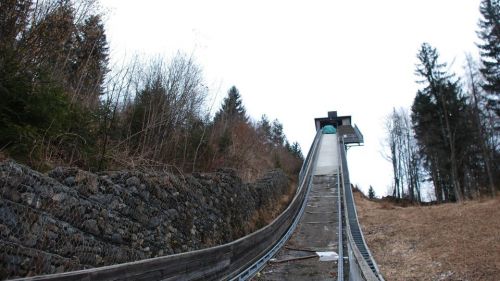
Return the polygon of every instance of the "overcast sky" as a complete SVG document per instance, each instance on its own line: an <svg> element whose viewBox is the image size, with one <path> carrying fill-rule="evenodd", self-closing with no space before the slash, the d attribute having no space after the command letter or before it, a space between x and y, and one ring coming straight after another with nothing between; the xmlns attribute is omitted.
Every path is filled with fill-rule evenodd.
<svg viewBox="0 0 500 281"><path fill-rule="evenodd" d="M101 0L102 5L108 10L106 26L112 52L112 62L122 60L124 56L134 54L171 56L178 51L193 55L203 70L205 79L210 89L211 99L215 99L217 107L231 85L235 85L239 90L248 113L254 120L266 113L271 119L278 118L283 124L286 135L291 142L298 141L306 154L315 134L314 117L325 117L328 111L336 110L341 115L350 115L365 136L365 146L348 149L348 154L351 182L359 184L364 191L372 184L378 195L384 194L391 184L392 170L390 163L381 156L384 133L384 118L396 107L410 107L418 87L414 73L417 52L422 42L427 42L438 49L442 60L452 65L452 70L460 74L466 52L477 57L476 36L480 0L372 0L344 1L336 0L314 1L235 1L143 0L139 1Z"/></svg>

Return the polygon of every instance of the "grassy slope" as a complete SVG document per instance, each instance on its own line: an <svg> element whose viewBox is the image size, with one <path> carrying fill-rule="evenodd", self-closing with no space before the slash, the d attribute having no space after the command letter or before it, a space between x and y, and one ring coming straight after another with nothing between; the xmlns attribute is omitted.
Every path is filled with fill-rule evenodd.
<svg viewBox="0 0 500 281"><path fill-rule="evenodd" d="M500 198L480 201L469 201L462 204L447 204L417 207L400 207L388 202L375 202L365 199L356 191L355 196L359 218L368 244L387 281L398 280L500 280Z"/></svg>

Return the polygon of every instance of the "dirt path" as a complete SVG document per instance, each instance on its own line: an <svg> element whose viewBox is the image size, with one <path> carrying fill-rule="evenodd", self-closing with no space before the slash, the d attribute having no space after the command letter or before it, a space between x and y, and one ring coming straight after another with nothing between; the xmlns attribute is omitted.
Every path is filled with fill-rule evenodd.
<svg viewBox="0 0 500 281"><path fill-rule="evenodd" d="M356 192L355 197L359 218L367 242L383 274L387 281L404 280L500 280L500 199L480 201L471 201L461 204L448 204L420 207L409 207L403 208L387 202L373 202L361 197L360 193Z"/></svg>

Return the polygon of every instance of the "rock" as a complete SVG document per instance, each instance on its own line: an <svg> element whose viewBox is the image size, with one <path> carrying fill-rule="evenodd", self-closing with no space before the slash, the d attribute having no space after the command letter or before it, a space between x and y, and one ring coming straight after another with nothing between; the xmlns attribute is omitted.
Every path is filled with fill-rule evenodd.
<svg viewBox="0 0 500 281"><path fill-rule="evenodd" d="M58 234L51 231L48 231L46 234L47 238L49 238L51 240L56 240L60 237L59 236Z"/></svg>
<svg viewBox="0 0 500 281"><path fill-rule="evenodd" d="M65 267L62 265L56 268L56 272L54 273L61 273L65 272Z"/></svg>
<svg viewBox="0 0 500 281"><path fill-rule="evenodd" d="M168 229L170 232L174 234L177 233L177 229L175 227L171 226L169 226Z"/></svg>
<svg viewBox="0 0 500 281"><path fill-rule="evenodd" d="M5 193L6 198L7 198L16 203L20 203L21 199L21 195L17 190L13 189L12 189Z"/></svg>
<svg viewBox="0 0 500 281"><path fill-rule="evenodd" d="M79 188L78 189L79 192L87 196L92 194L96 194L98 191L98 179L97 175L85 171L79 170L78 171L75 177L75 181L77 184Z"/></svg>
<svg viewBox="0 0 500 281"><path fill-rule="evenodd" d="M61 192L62 193L57 193L52 196L52 200L58 202L62 201L67 198L66 194Z"/></svg>
<svg viewBox="0 0 500 281"><path fill-rule="evenodd" d="M145 201L149 201L150 195L151 194L147 191L144 191L140 192L140 194L141 198Z"/></svg>
<svg viewBox="0 0 500 281"><path fill-rule="evenodd" d="M103 259L100 255L96 255L95 258L95 263L98 265L102 264Z"/></svg>
<svg viewBox="0 0 500 281"><path fill-rule="evenodd" d="M99 235L100 233L98 226L97 221L93 219L89 219L84 222L83 225L85 229L86 230L91 233L95 235Z"/></svg>
<svg viewBox="0 0 500 281"><path fill-rule="evenodd" d="M168 198L167 194L164 189L161 188L157 186L154 186L153 189L153 195L159 199L161 201L166 201Z"/></svg>
<svg viewBox="0 0 500 281"><path fill-rule="evenodd" d="M24 246L29 247L34 247L37 243L38 238L37 236L33 234L28 234L25 239Z"/></svg>
<svg viewBox="0 0 500 281"><path fill-rule="evenodd" d="M66 185L72 187L70 186L74 186L76 181L75 182L75 177L73 176L69 176L71 177L66 177L68 178L64 179L63 183Z"/></svg>
<svg viewBox="0 0 500 281"><path fill-rule="evenodd" d="M14 228L17 226L18 221L18 217L10 208L6 207L0 207L0 221L1 223L11 227Z"/></svg>
<svg viewBox="0 0 500 281"><path fill-rule="evenodd" d="M149 221L149 223L150 227L155 228L161 223L161 219L160 218L156 216L157 217L152 217Z"/></svg>
<svg viewBox="0 0 500 281"><path fill-rule="evenodd" d="M140 186L140 182L141 183L139 178L135 176L133 176L129 178L126 181L126 185L129 186Z"/></svg>
<svg viewBox="0 0 500 281"><path fill-rule="evenodd" d="M178 216L178 212L177 210L172 208L173 209L168 209L167 212L170 217L170 219L176 219Z"/></svg>
<svg viewBox="0 0 500 281"><path fill-rule="evenodd" d="M23 202L25 202L31 207L39 208L41 205L40 199L39 196L33 193L31 193L25 192L27 193L22 193L21 197Z"/></svg>
<svg viewBox="0 0 500 281"><path fill-rule="evenodd" d="M121 243L119 244L123 243L123 239L121 234L117 233L113 233L111 237L111 240L116 243Z"/></svg>

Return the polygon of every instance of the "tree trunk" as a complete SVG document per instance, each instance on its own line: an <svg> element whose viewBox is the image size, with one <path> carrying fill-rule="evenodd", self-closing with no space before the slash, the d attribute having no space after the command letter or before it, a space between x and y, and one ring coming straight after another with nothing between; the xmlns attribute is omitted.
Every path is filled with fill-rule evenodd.
<svg viewBox="0 0 500 281"><path fill-rule="evenodd" d="M456 156L455 147L455 141L454 134L451 129L448 112L444 98L444 94L439 87L440 91L438 91L439 99L441 103L441 109L442 107L445 123L445 133L444 137L447 139L450 150L451 172L451 179L453 187L453 191L456 199L459 203L463 201L463 197L461 192L460 183L458 179L458 173Z"/></svg>
<svg viewBox="0 0 500 281"><path fill-rule="evenodd" d="M490 189L492 197L496 197L496 190L495 186L494 179L491 169L491 164L489 155L486 143L486 136L483 130L483 127L481 122L479 105L478 104L478 99L479 95L478 91L474 77L472 66L471 58L467 56L467 66L469 71L469 75L471 86L471 90L473 98L473 102L474 106L473 111L474 120L478 129L478 139L480 143L481 149L482 154L486 170Z"/></svg>

